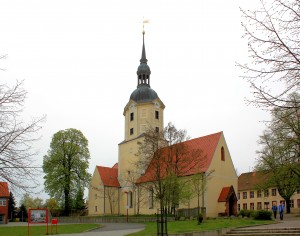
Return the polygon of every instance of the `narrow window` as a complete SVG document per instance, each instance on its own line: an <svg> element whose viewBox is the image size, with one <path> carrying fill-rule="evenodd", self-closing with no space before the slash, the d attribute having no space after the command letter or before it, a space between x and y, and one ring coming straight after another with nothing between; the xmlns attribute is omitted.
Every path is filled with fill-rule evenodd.
<svg viewBox="0 0 300 236"><path fill-rule="evenodd" d="M240 204L238 204L238 211L240 211Z"/></svg>
<svg viewBox="0 0 300 236"><path fill-rule="evenodd" d="M294 200L292 198L290 201L290 208L294 208Z"/></svg>
<svg viewBox="0 0 300 236"><path fill-rule="evenodd" d="M257 190L257 198L261 198L262 197L262 193L261 190Z"/></svg>
<svg viewBox="0 0 300 236"><path fill-rule="evenodd" d="M300 199L297 199L297 207L300 208Z"/></svg>
<svg viewBox="0 0 300 236"><path fill-rule="evenodd" d="M158 119L159 119L159 111L155 111L155 118Z"/></svg>
<svg viewBox="0 0 300 236"><path fill-rule="evenodd" d="M133 135L134 131L132 127L130 130L130 135Z"/></svg>
<svg viewBox="0 0 300 236"><path fill-rule="evenodd" d="M149 197L148 195L149 199L148 198L149 205L149 209L153 209L153 191L152 187L149 191Z"/></svg>
<svg viewBox="0 0 300 236"><path fill-rule="evenodd" d="M254 191L250 191L250 198L254 198Z"/></svg>
<svg viewBox="0 0 300 236"><path fill-rule="evenodd" d="M95 212L97 212L97 206L95 206Z"/></svg>
<svg viewBox="0 0 300 236"><path fill-rule="evenodd" d="M155 129L158 134L159 131L159 127L156 127Z"/></svg>
<svg viewBox="0 0 300 236"><path fill-rule="evenodd" d="M264 202L264 208L265 210L269 210L269 202Z"/></svg>
<svg viewBox="0 0 300 236"><path fill-rule="evenodd" d="M254 210L254 203L250 203L250 210Z"/></svg>
<svg viewBox="0 0 300 236"><path fill-rule="evenodd" d="M276 196L276 191L277 193L276 189L272 189L272 196Z"/></svg>
<svg viewBox="0 0 300 236"><path fill-rule="evenodd" d="M247 199L247 192L243 192L243 199Z"/></svg>
<svg viewBox="0 0 300 236"><path fill-rule="evenodd" d="M243 203L243 210L247 210L247 203Z"/></svg>
<svg viewBox="0 0 300 236"><path fill-rule="evenodd" d="M269 190L267 189L268 190L264 190L264 197L269 197Z"/></svg>
<svg viewBox="0 0 300 236"><path fill-rule="evenodd" d="M240 193L238 193L238 201L240 198Z"/></svg>
<svg viewBox="0 0 300 236"><path fill-rule="evenodd" d="M134 112L130 113L130 121L133 121L134 119L134 113L132 113Z"/></svg>
<svg viewBox="0 0 300 236"><path fill-rule="evenodd" d="M128 207L131 208L133 207L133 201L132 196L132 192L130 192L132 191L128 192Z"/></svg>
<svg viewBox="0 0 300 236"><path fill-rule="evenodd" d="M225 155L224 148L222 145L221 150L221 160L224 161L225 161Z"/></svg>
<svg viewBox="0 0 300 236"><path fill-rule="evenodd" d="M261 202L257 202L257 210L261 210L262 208L262 203Z"/></svg>

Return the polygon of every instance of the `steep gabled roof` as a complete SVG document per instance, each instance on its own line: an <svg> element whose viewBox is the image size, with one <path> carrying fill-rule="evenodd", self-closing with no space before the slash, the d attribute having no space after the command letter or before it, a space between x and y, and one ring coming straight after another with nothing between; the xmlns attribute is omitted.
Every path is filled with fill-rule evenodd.
<svg viewBox="0 0 300 236"><path fill-rule="evenodd" d="M98 169L99 174L104 186L115 187L120 187L120 185L118 179L118 168L115 167L115 166L111 168L109 167L97 166L97 171Z"/></svg>
<svg viewBox="0 0 300 236"><path fill-rule="evenodd" d="M247 190L251 190L259 188L260 185L264 185L262 184L268 179L270 174L268 174L261 172L249 172L241 174L238 178L238 190L240 191Z"/></svg>
<svg viewBox="0 0 300 236"><path fill-rule="evenodd" d="M10 195L7 182L0 182L0 197L9 197Z"/></svg>
<svg viewBox="0 0 300 236"><path fill-rule="evenodd" d="M194 139L192 139L182 143L184 146L186 151L191 153L198 150L202 153L196 157L198 158L190 157L190 163L185 167L186 171L181 176L187 176L207 171L210 165L215 152L219 141L222 134L222 132L212 134ZM155 169L156 162L152 159L144 175L141 176L137 181L137 183L141 183L146 182L155 181L154 177ZM160 176L164 176L166 168L162 167ZM200 168L195 168L196 164L195 162L199 163Z"/></svg>

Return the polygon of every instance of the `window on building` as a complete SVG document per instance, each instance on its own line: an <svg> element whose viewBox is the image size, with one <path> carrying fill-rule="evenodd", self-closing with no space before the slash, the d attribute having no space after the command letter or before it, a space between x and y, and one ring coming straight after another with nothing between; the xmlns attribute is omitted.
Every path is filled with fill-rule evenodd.
<svg viewBox="0 0 300 236"><path fill-rule="evenodd" d="M238 201L240 198L240 193L238 193Z"/></svg>
<svg viewBox="0 0 300 236"><path fill-rule="evenodd" d="M276 196L277 190L275 189L270 190L272 191L272 196Z"/></svg>
<svg viewBox="0 0 300 236"><path fill-rule="evenodd" d="M159 127L156 127L155 129L158 134L159 131Z"/></svg>
<svg viewBox="0 0 300 236"><path fill-rule="evenodd" d="M134 119L134 113L132 113L134 112L130 113L130 121L133 121Z"/></svg>
<svg viewBox="0 0 300 236"><path fill-rule="evenodd" d="M257 202L257 210L261 210L262 208L262 203L261 202Z"/></svg>
<svg viewBox="0 0 300 236"><path fill-rule="evenodd" d="M158 119L159 119L159 111L155 111L155 118Z"/></svg>
<svg viewBox="0 0 300 236"><path fill-rule="evenodd" d="M262 197L262 193L261 190L257 190L257 198L261 198Z"/></svg>
<svg viewBox="0 0 300 236"><path fill-rule="evenodd" d="M131 191L129 191L128 194L128 207L131 208L133 207L133 196Z"/></svg>
<svg viewBox="0 0 300 236"><path fill-rule="evenodd" d="M153 209L153 198L154 194L153 193L153 189L151 189L153 188L149 189L148 195L149 209Z"/></svg>
<svg viewBox="0 0 300 236"><path fill-rule="evenodd" d="M269 197L269 190L267 189L268 190L264 190L264 197Z"/></svg>
<svg viewBox="0 0 300 236"><path fill-rule="evenodd" d="M134 129L132 127L130 130L130 135L133 135L134 131Z"/></svg>
<svg viewBox="0 0 300 236"><path fill-rule="evenodd" d="M243 199L247 199L247 192L243 192Z"/></svg>
<svg viewBox="0 0 300 236"><path fill-rule="evenodd" d="M4 198L0 199L0 206L6 206L6 200L7 199Z"/></svg>
<svg viewBox="0 0 300 236"><path fill-rule="evenodd" d="M290 208L294 208L294 200L292 198L290 201Z"/></svg>
<svg viewBox="0 0 300 236"><path fill-rule="evenodd" d="M250 203L250 210L254 210L254 203Z"/></svg>
<svg viewBox="0 0 300 236"><path fill-rule="evenodd" d="M221 148L221 160L224 161L225 161L225 153L223 145Z"/></svg>
<svg viewBox="0 0 300 236"><path fill-rule="evenodd" d="M250 191L250 198L254 198L254 191Z"/></svg>
<svg viewBox="0 0 300 236"><path fill-rule="evenodd" d="M97 193L95 193L95 199L97 199Z"/></svg>
<svg viewBox="0 0 300 236"><path fill-rule="evenodd" d="M243 210L247 210L247 203L243 203Z"/></svg>
<svg viewBox="0 0 300 236"><path fill-rule="evenodd" d="M95 206L95 212L97 212L97 206Z"/></svg>
<svg viewBox="0 0 300 236"><path fill-rule="evenodd" d="M264 202L264 208L265 210L269 210L269 202Z"/></svg>
<svg viewBox="0 0 300 236"><path fill-rule="evenodd" d="M240 208L240 204L238 204L238 211L242 210Z"/></svg>
<svg viewBox="0 0 300 236"><path fill-rule="evenodd" d="M300 199L297 199L297 208L300 208Z"/></svg>

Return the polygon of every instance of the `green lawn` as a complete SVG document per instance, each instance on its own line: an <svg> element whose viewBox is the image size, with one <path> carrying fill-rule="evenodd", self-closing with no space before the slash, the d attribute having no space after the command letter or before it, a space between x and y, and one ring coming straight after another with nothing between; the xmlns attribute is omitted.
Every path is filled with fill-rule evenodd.
<svg viewBox="0 0 300 236"><path fill-rule="evenodd" d="M58 225L58 234L66 234L79 233L101 226L98 224L66 224L64 225ZM26 226L10 227L1 227L0 225L0 235L3 236L27 236L28 234L28 227ZM35 236L46 235L46 226L36 226L30 225L30 236ZM51 224L49 224L48 227L48 234L51 235ZM52 235L56 233L56 229L53 225L52 231Z"/></svg>
<svg viewBox="0 0 300 236"><path fill-rule="evenodd" d="M199 225L198 226L197 221L180 221L168 222L168 233L180 233L184 232L203 231L207 231L219 229L224 228L232 228L246 226L250 226L262 224L267 224L274 223L274 221L272 221L268 220L268 221L248 219L242 219L238 218L232 219L228 218L230 219L213 219L207 220L203 222ZM156 223L152 222L150 223L145 223L146 227L145 230L135 233L129 235L131 236L135 236L156 235L157 230L157 226Z"/></svg>

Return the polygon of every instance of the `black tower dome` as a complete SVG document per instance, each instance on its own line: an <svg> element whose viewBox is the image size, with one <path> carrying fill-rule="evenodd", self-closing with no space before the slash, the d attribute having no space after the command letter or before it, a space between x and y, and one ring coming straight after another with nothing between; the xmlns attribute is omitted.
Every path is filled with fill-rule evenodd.
<svg viewBox="0 0 300 236"><path fill-rule="evenodd" d="M140 60L140 64L137 71L138 81L137 89L134 90L131 95L130 98L131 99L138 103L152 101L158 97L157 93L152 89L150 87L150 76L151 72L150 68L147 63L145 47L144 40L144 36L145 32L143 30L143 38L142 55Z"/></svg>

